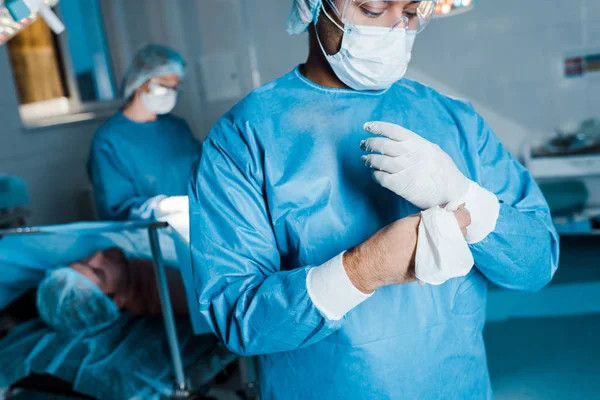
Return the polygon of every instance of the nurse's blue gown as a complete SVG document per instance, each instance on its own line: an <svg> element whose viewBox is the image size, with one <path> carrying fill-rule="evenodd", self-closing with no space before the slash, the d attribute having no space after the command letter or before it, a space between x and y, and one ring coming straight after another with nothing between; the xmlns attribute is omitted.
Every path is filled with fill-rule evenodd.
<svg viewBox="0 0 600 400"><path fill-rule="evenodd" d="M158 116L155 122L140 123L130 120L121 111L100 127L93 140L88 163L88 174L92 184L98 213L101 220L109 220L120 221L132 219L146 219L154 217L154 211L159 201L166 197L187 195L187 188L191 170L201 151L201 145L194 137L187 123L182 119L170 114Z"/></svg>
<svg viewBox="0 0 600 400"><path fill-rule="evenodd" d="M484 324L488 280L507 289L534 291L547 285L557 268L558 242L546 202L528 172L512 158L472 106L444 96L427 87L405 79L382 92L362 92L321 87L309 81L297 70L253 92L224 116L211 131L190 184L192 256L200 311L231 350L243 355L259 355L262 399L482 399L492 397L482 333ZM339 321L328 321L310 300L306 287L307 271L365 240L389 223L420 211L406 201L375 183L361 159L360 141L370 136L362 128L366 121L385 121L401 125L436 143L453 158L461 172L498 196L502 208L495 232L471 248L477 265L468 276L451 280L440 286L409 284L382 288Z"/></svg>

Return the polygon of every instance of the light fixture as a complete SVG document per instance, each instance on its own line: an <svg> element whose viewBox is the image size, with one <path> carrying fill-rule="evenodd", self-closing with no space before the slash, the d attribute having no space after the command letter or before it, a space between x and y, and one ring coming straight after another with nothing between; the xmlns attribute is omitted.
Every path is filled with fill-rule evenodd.
<svg viewBox="0 0 600 400"><path fill-rule="evenodd" d="M56 6L59 0L0 0L0 46L31 24L39 17L43 18L54 32L58 34L63 32L65 28L60 20L50 8Z"/></svg>
<svg viewBox="0 0 600 400"><path fill-rule="evenodd" d="M435 13L434 17L438 18L451 16L459 14L470 10L474 8L476 0L438 0L436 7Z"/></svg>

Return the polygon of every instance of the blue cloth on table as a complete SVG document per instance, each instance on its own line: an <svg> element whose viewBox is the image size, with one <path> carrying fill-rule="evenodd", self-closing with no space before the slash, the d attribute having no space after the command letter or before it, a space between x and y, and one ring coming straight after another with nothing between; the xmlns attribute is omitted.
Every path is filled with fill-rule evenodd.
<svg viewBox="0 0 600 400"><path fill-rule="evenodd" d="M173 387L172 365L162 318L136 318L127 313L122 313L116 321L105 328L77 334L70 332L58 332L39 319L25 323L13 329L0 343L0 388L6 387L33 372L50 374L73 383L77 391L98 398L111 400L124 398L155 399ZM137 221L122 223L81 223L33 228L29 234L7 235L0 238L0 310L28 291L37 287L50 269L87 257L95 251L116 247L121 248L129 258L152 258L147 227L153 221ZM158 229L161 250L166 266L178 269L182 276L192 318L177 318L176 327L188 376L196 386L204 384L222 369L223 363L232 362L236 358L223 347L216 344L216 340L199 314L192 282L189 247L171 227Z"/></svg>
<svg viewBox="0 0 600 400"><path fill-rule="evenodd" d="M146 227L154 221L79 223L31 228L33 233L18 235L6 235L0 239L0 311L28 291L36 288L49 271L58 266L69 265L90 255L97 251L115 247L121 248L128 258L153 259ZM211 332L205 320L199 314L192 273L189 246L171 227L158 230L162 255L166 266L179 270L184 284L194 330L198 335Z"/></svg>
<svg viewBox="0 0 600 400"><path fill-rule="evenodd" d="M72 383L75 391L103 400L128 399L159 400L161 395L168 396L173 388L173 368L162 318L137 318L124 312L114 325L91 335L73 335L56 332L38 319L23 324L13 329L8 336L0 340L0 388L5 388L32 373L48 374ZM231 361L233 356L217 346L217 339L212 335L195 336L188 320L184 318L176 320L176 325L185 367L198 372L187 374L193 388L198 388L212 379L222 369L221 360Z"/></svg>

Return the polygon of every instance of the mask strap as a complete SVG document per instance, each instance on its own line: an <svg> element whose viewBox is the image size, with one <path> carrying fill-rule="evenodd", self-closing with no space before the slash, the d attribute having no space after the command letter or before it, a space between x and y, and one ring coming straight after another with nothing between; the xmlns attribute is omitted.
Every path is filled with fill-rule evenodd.
<svg viewBox="0 0 600 400"><path fill-rule="evenodd" d="M326 57L330 57L325 50L320 39L320 34L319 36L318 30L315 25L315 31L317 40L320 47L322 51L325 56Z"/></svg>
<svg viewBox="0 0 600 400"><path fill-rule="evenodd" d="M325 8L323 3L322 1L321 6L322 11L331 22L343 32L345 33L346 32L345 28L341 27L328 13ZM316 25L315 28L316 30Z"/></svg>

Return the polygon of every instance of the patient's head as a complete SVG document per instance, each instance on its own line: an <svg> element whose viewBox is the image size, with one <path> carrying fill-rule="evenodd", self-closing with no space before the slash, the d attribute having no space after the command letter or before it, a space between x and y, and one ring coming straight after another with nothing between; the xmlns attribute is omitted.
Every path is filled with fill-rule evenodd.
<svg viewBox="0 0 600 400"><path fill-rule="evenodd" d="M127 291L128 261L123 251L118 248L112 248L105 250L96 252L91 256L78 261L70 265L70 267L84 276L99 287L101 291L115 302L119 308L123 307Z"/></svg>
<svg viewBox="0 0 600 400"><path fill-rule="evenodd" d="M36 303L41 319L56 330L73 334L90 334L101 330L113 324L120 316L119 310L124 308L127 302L128 280L128 262L123 252L115 247L107 250L96 252L91 256L78 261L68 266L59 266L49 271L38 287Z"/></svg>
<svg viewBox="0 0 600 400"><path fill-rule="evenodd" d="M37 307L41 318L49 325L57 330L72 333L93 333L111 325L118 319L121 311L127 311L132 314L142 316L161 314L161 303L152 261L142 259L127 259L123 251L117 247L95 252L95 253L68 266L59 266L49 271L38 287L37 294ZM182 282L178 271L168 269L166 273L175 314L188 315L188 310Z"/></svg>

